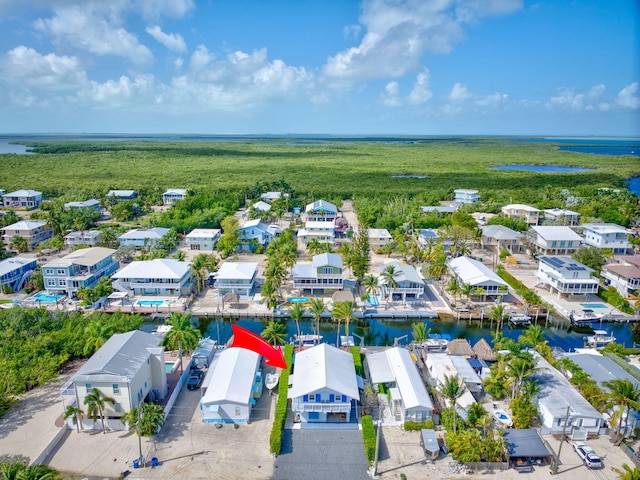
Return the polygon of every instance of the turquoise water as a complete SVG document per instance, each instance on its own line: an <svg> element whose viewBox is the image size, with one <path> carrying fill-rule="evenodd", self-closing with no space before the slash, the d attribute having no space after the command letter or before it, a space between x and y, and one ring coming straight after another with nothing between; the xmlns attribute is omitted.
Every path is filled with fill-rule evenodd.
<svg viewBox="0 0 640 480"><path fill-rule="evenodd" d="M604 309L608 308L607 305L600 303L582 303L580 304L583 308L590 309Z"/></svg>
<svg viewBox="0 0 640 480"><path fill-rule="evenodd" d="M499 170L522 171L530 171L542 173L576 173L589 171L594 169L579 167L544 165L502 165L491 167L494 169Z"/></svg>
<svg viewBox="0 0 640 480"><path fill-rule="evenodd" d="M61 300L65 296L61 295L50 295L44 292L40 292L35 295L26 299L31 301L45 303L54 303Z"/></svg>
<svg viewBox="0 0 640 480"><path fill-rule="evenodd" d="M290 297L292 298L288 298L288 302L291 303L305 303L309 301L308 298L304 297Z"/></svg>
<svg viewBox="0 0 640 480"><path fill-rule="evenodd" d="M169 302L169 300L138 300L135 305L142 306L157 306L162 305Z"/></svg>
<svg viewBox="0 0 640 480"><path fill-rule="evenodd" d="M172 372L174 368L175 362L165 362L165 371L166 373L170 373Z"/></svg>

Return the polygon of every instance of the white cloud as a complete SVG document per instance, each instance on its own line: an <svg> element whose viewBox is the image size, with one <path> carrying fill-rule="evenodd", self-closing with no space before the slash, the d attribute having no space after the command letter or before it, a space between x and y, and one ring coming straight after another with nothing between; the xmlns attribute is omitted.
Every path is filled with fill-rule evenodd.
<svg viewBox="0 0 640 480"><path fill-rule="evenodd" d="M623 88L618 94L617 99L617 103L622 106L627 108L636 109L640 108L640 98L636 95L635 95L638 90L638 82L635 82Z"/></svg>
<svg viewBox="0 0 640 480"><path fill-rule="evenodd" d="M603 84L597 84L599 85L594 85L589 91L586 96L591 99L596 99L601 97L604 93L606 89L605 85Z"/></svg>
<svg viewBox="0 0 640 480"><path fill-rule="evenodd" d="M462 102L469 99L473 96L471 92L469 92L467 86L463 84L458 82L453 86L451 91L448 96L447 99L452 102Z"/></svg>
<svg viewBox="0 0 640 480"><path fill-rule="evenodd" d="M386 93L382 100L385 105L394 107L402 104L400 97L400 90L398 82L392 81L386 84L385 89Z"/></svg>
<svg viewBox="0 0 640 480"><path fill-rule="evenodd" d="M179 18L184 16L195 7L193 0L137 0L131 3L131 7L135 8L140 10L145 18L150 19L154 19L162 17L177 17Z"/></svg>
<svg viewBox="0 0 640 480"><path fill-rule="evenodd" d="M80 48L97 55L113 55L126 58L135 63L146 63L152 60L153 56L147 47L139 43L137 38L123 27L123 12L119 2L99 4L90 2L85 5L79 6L72 5L68 6L56 7L52 17L38 19L35 23L35 27L50 36L53 43L65 48Z"/></svg>
<svg viewBox="0 0 640 480"><path fill-rule="evenodd" d="M411 92L405 97L401 97L400 92L400 86L398 82L394 81L387 83L382 101L385 105L393 107L407 105L421 105L431 99L433 95L430 89L430 76L428 68L424 68L422 72L418 74L412 88Z"/></svg>
<svg viewBox="0 0 640 480"><path fill-rule="evenodd" d="M586 95L579 93L575 93L573 88L562 87L557 89L557 95L553 96L547 101L546 106L548 109L561 108L576 110L582 110L585 105L584 100Z"/></svg>
<svg viewBox="0 0 640 480"><path fill-rule="evenodd" d="M146 32L150 35L157 41L163 45L170 50L178 53L182 53L186 51L187 47L183 37L179 34L172 33L168 34L163 32L160 26L156 25L154 26L146 27Z"/></svg>
<svg viewBox="0 0 640 480"><path fill-rule="evenodd" d="M449 53L455 44L463 38L463 25L473 23L486 16L506 14L522 8L522 0L436 0L432 1L416 0L364 0L360 22L366 32L360 43L329 58L323 70L327 77L348 82L362 81L374 78L390 77L394 78L401 77L409 71L418 68L421 57L427 52L439 54Z"/></svg>
<svg viewBox="0 0 640 480"><path fill-rule="evenodd" d="M210 62L214 60L215 56L210 53L207 48L203 45L199 45L192 55L190 61L189 65L190 69L197 72L203 70Z"/></svg>

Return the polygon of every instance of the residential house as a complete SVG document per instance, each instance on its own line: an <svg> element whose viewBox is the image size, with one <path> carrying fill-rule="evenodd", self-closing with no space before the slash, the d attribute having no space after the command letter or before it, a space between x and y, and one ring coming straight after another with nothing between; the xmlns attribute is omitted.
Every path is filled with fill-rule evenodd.
<svg viewBox="0 0 640 480"><path fill-rule="evenodd" d="M508 294L508 284L481 262L463 256L446 261L449 268L456 277L461 285L468 284L475 288L484 290L484 295L499 297Z"/></svg>
<svg viewBox="0 0 640 480"><path fill-rule="evenodd" d="M231 347L221 350L215 356L203 383L204 392L200 401L200 406L203 423L224 423L245 424L250 422L251 411L262 391L262 379L260 369L260 355L248 349Z"/></svg>
<svg viewBox="0 0 640 480"><path fill-rule="evenodd" d="M450 214L454 213L457 209L459 205L440 205L438 206L422 206L420 207L423 212L427 214L431 213L446 214Z"/></svg>
<svg viewBox="0 0 640 480"><path fill-rule="evenodd" d="M133 190L109 190L106 196L111 198L116 201L133 200L137 198L138 196L137 192Z"/></svg>
<svg viewBox="0 0 640 480"><path fill-rule="evenodd" d="M369 377L374 385L384 384L389 390L388 400L391 411L397 421L404 421L408 420L421 422L432 419L434 406L420 373L408 350L398 347L394 347L378 352L366 354L366 365L369 372Z"/></svg>
<svg viewBox="0 0 640 480"><path fill-rule="evenodd" d="M520 243L524 236L524 235L507 227L500 225L485 225L480 227L482 231L481 243L483 248L493 250L497 255L503 249L507 250L511 253L522 253L524 246Z"/></svg>
<svg viewBox="0 0 640 480"><path fill-rule="evenodd" d="M149 249L154 245L161 241L163 237L169 233L170 228L156 227L155 228L143 229L133 229L123 234L118 237L121 246L127 246L132 245L139 249L142 248L147 248Z"/></svg>
<svg viewBox="0 0 640 480"><path fill-rule="evenodd" d="M623 297L627 298L631 295L635 295L636 291L640 290L640 256L621 256L616 258L616 263L608 263L602 267L602 275L605 285L613 285Z"/></svg>
<svg viewBox="0 0 640 480"><path fill-rule="evenodd" d="M580 247L582 239L577 233L567 226L532 226L530 230L534 237L534 243L539 253L546 255L572 255Z"/></svg>
<svg viewBox="0 0 640 480"><path fill-rule="evenodd" d="M46 221L40 220L22 220L2 228L3 234L2 236L5 247L11 249L11 245L15 237L19 237L24 238L27 242L27 251L32 251L41 242L45 241L53 236L53 230L49 226Z"/></svg>
<svg viewBox="0 0 640 480"><path fill-rule="evenodd" d="M305 206L306 222L334 222L337 217L338 210L336 206L324 200L318 200Z"/></svg>
<svg viewBox="0 0 640 480"><path fill-rule="evenodd" d="M315 290L324 293L325 290L341 290L343 286L343 263L341 255L330 253L322 253L324 254L314 255L311 264L305 263L299 263L294 265L293 274L293 288L300 290L301 295L307 292L313 295Z"/></svg>
<svg viewBox="0 0 640 480"><path fill-rule="evenodd" d="M256 283L258 268L258 262L225 262L214 275L215 281L215 286L218 292L218 297L221 298L228 293L234 293L245 298L251 296Z"/></svg>
<svg viewBox="0 0 640 480"><path fill-rule="evenodd" d="M564 432L570 437L574 429L580 429L590 434L599 434L605 422L603 416L572 386L564 375L552 366L538 354L534 352L537 362L537 371L530 377L537 382L540 390L536 397L542 428L542 434L559 434Z"/></svg>
<svg viewBox="0 0 640 480"><path fill-rule="evenodd" d="M22 289L30 277L32 272L37 268L37 262L35 258L17 257L8 258L0 261L0 291L5 291L6 289L10 289L10 293L17 292Z"/></svg>
<svg viewBox="0 0 640 480"><path fill-rule="evenodd" d="M304 227L297 232L298 244L298 248L302 249L306 249L307 244L313 239L317 240L321 243L328 243L335 244L335 238L334 221L307 221Z"/></svg>
<svg viewBox="0 0 640 480"><path fill-rule="evenodd" d="M529 225L538 225L541 217L541 212L539 209L523 204L510 204L502 207L501 211L503 215L509 218L525 221Z"/></svg>
<svg viewBox="0 0 640 480"><path fill-rule="evenodd" d="M479 201L479 194L478 190L466 189L455 189L454 192L454 204L462 204L475 203Z"/></svg>
<svg viewBox="0 0 640 480"><path fill-rule="evenodd" d="M633 251L633 247L629 241L630 231L619 225L608 223L602 223L598 224L592 223L587 223L579 226L583 229L584 241L586 245L602 249L608 249L612 250L614 254L621 255L625 255Z"/></svg>
<svg viewBox="0 0 640 480"><path fill-rule="evenodd" d="M179 188L175 189L169 189L165 191L162 195L162 200L164 205L172 205L178 201L184 200L187 196L187 189L182 189Z"/></svg>
<svg viewBox="0 0 640 480"><path fill-rule="evenodd" d="M90 199L85 201L79 201L69 202L64 204L64 209L66 210L81 209L85 208L94 210L99 213L101 213L101 209L99 200L94 199Z"/></svg>
<svg viewBox="0 0 640 480"><path fill-rule="evenodd" d="M288 397L291 401L291 409L294 415L299 418L301 422L357 422L356 403L360 399L353 357L351 353L341 350L326 343L295 353L295 372L289 378L291 386L288 392Z"/></svg>
<svg viewBox="0 0 640 480"><path fill-rule="evenodd" d="M386 297L397 297L404 302L408 299L417 299L423 295L425 286L424 280L413 266L395 261L390 261L379 267L378 278L379 284L382 290L382 295ZM382 273L389 268L393 268L396 273L394 277L395 285L389 280L385 279Z"/></svg>
<svg viewBox="0 0 640 480"><path fill-rule="evenodd" d="M377 229L370 228L368 231L368 235L370 247L374 252L380 249L386 245L393 242L393 238L387 229Z"/></svg>
<svg viewBox="0 0 640 480"><path fill-rule="evenodd" d="M214 251L218 240L221 236L221 229L202 229L198 228L193 230L185 236L185 241L190 250L203 251Z"/></svg>
<svg viewBox="0 0 640 480"><path fill-rule="evenodd" d="M601 389L608 393L610 390L604 383L617 379L630 381L637 389L640 383L637 378L629 373L619 365L608 357L603 355L595 349L589 348L587 349L581 349L576 353L568 353L567 358L579 366L587 376L594 380ZM631 409L627 421L625 413L621 419L620 423L616 422L616 426L621 425L621 433L626 436L635 436L634 433L640 426L640 414L638 409ZM610 423L612 414L615 412L615 407L608 409L605 413L605 417Z"/></svg>
<svg viewBox="0 0 640 480"><path fill-rule="evenodd" d="M254 219L243 223L239 226L238 233L241 244L239 248L244 251L252 251L259 247L259 246L266 247L275 236L277 232L277 229L271 226L267 226L259 219Z"/></svg>
<svg viewBox="0 0 640 480"><path fill-rule="evenodd" d="M167 375L165 370L164 349L161 345L162 337L138 330L134 330L126 333L112 335L107 341L71 378L62 391L63 398L85 410L84 398L96 388L104 395L115 399L114 405L105 402L104 411L106 417L120 417L125 413L145 402L162 400L168 393ZM91 428L92 421L85 419L84 426Z"/></svg>
<svg viewBox="0 0 640 480"><path fill-rule="evenodd" d="M551 220L561 225L572 226L579 224L580 214L576 212L565 209L555 208L551 209L547 209L543 210L543 214L545 219Z"/></svg>
<svg viewBox="0 0 640 480"><path fill-rule="evenodd" d="M430 386L438 391L450 378L461 378L458 372L447 354L427 353L423 355L424 363L428 374L430 378ZM463 394L456 400L456 411L462 418L466 419L468 409L477 401L469 389L465 389ZM451 408L452 406L449 400L445 398L445 406Z"/></svg>
<svg viewBox="0 0 640 480"><path fill-rule="evenodd" d="M99 230L88 230L84 231L78 231L72 232L64 236L64 241L66 248L73 249L80 247L92 247L96 246L100 243L103 232Z"/></svg>
<svg viewBox="0 0 640 480"><path fill-rule="evenodd" d="M100 278L109 276L118 270L120 262L112 257L116 250L100 247L89 248L76 250L62 258L51 261L42 266L43 282L48 294L59 295L66 295L72 299L77 293L78 289L82 287L93 288L97 285Z"/></svg>
<svg viewBox="0 0 640 480"><path fill-rule="evenodd" d="M270 211L271 207L272 206L268 203L264 201L258 201L251 206L256 210L260 212L266 212Z"/></svg>
<svg viewBox="0 0 640 480"><path fill-rule="evenodd" d="M541 284L549 286L551 293L555 289L559 297L562 294L574 294L578 295L595 294L598 292L599 280L591 275L594 270L578 262L567 256L540 256L537 275Z"/></svg>
<svg viewBox="0 0 640 480"><path fill-rule="evenodd" d="M262 201L268 202L272 202L281 198L283 195L281 192L276 192L270 191L272 192L267 192L263 193L260 197ZM288 194L286 194L283 196L288 196Z"/></svg>
<svg viewBox="0 0 640 480"><path fill-rule="evenodd" d="M2 196L4 208L37 208L43 199L42 193L34 190L19 190L8 193L4 193Z"/></svg>
<svg viewBox="0 0 640 480"><path fill-rule="evenodd" d="M425 365L431 370L431 366L438 364L446 365L452 367L455 371L457 375L464 383L468 392L477 397L482 393L483 389L482 381L465 356L451 355L447 353L429 353L426 354L426 361Z"/></svg>
<svg viewBox="0 0 640 480"><path fill-rule="evenodd" d="M162 258L144 261L134 261L127 265L119 271L112 275L114 290L141 295L168 296L186 296L191 294L194 286L193 279L193 272L191 268L191 263L167 258Z"/></svg>

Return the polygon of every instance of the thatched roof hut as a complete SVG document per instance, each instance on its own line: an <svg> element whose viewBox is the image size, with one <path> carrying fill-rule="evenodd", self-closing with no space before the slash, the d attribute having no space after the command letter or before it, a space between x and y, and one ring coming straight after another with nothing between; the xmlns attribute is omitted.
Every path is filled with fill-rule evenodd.
<svg viewBox="0 0 640 480"><path fill-rule="evenodd" d="M462 356L468 358L474 357L475 354L468 341L465 339L458 338L453 340L449 342L447 346L446 353L453 355L457 355Z"/></svg>
<svg viewBox="0 0 640 480"><path fill-rule="evenodd" d="M473 346L473 350L478 359L484 360L486 362L493 362L497 361L497 357L495 353L492 349L487 341L483 338L482 338L476 342L477 343Z"/></svg>
<svg viewBox="0 0 640 480"><path fill-rule="evenodd" d="M239 301L239 295L235 293L231 292L226 294L225 294L222 299L222 307L223 309L225 304L237 304Z"/></svg>

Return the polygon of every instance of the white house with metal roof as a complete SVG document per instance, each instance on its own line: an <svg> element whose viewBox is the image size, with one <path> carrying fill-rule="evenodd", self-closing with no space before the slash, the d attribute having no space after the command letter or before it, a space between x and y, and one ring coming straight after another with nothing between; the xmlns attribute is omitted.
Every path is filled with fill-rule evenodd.
<svg viewBox="0 0 640 480"><path fill-rule="evenodd" d="M185 235L185 242L190 250L201 251L214 251L217 243L221 235L221 229L211 229L197 228Z"/></svg>
<svg viewBox="0 0 640 480"><path fill-rule="evenodd" d="M238 233L240 241L240 249L248 251L250 250L254 250L259 246L266 247L275 236L277 232L276 228L266 225L259 219L252 220L246 221L239 226Z"/></svg>
<svg viewBox="0 0 640 480"><path fill-rule="evenodd" d="M96 199L90 199L85 201L78 201L68 202L64 204L64 209L66 210L81 209L85 208L94 210L99 213L101 212L100 201Z"/></svg>
<svg viewBox="0 0 640 480"><path fill-rule="evenodd" d="M136 199L138 196L137 192L133 190L109 190L105 197L109 197L115 200L115 201L132 200Z"/></svg>
<svg viewBox="0 0 640 480"><path fill-rule="evenodd" d="M447 264L452 273L456 276L461 284L468 284L476 288L481 288L485 291L485 295L496 296L502 296L508 294L508 284L481 262L462 256L447 261Z"/></svg>
<svg viewBox="0 0 640 480"><path fill-rule="evenodd" d="M31 190L19 190L8 193L4 193L2 196L4 208L37 208L43 199L42 192Z"/></svg>
<svg viewBox="0 0 640 480"><path fill-rule="evenodd" d="M393 242L393 237L387 229L381 229L369 228L368 231L368 236L370 248L374 251L376 251L380 249L386 245Z"/></svg>
<svg viewBox="0 0 640 480"><path fill-rule="evenodd" d="M388 298L395 296L399 296L403 302L409 299L415 299L421 297L424 293L425 284L424 280L413 266L396 261L391 261L379 266L378 279L379 284L382 289L382 295ZM394 273L395 286L391 280L386 279L382 274L388 269L393 269Z"/></svg>
<svg viewBox="0 0 640 480"><path fill-rule="evenodd" d="M71 232L64 236L64 242L67 247L71 249L74 249L78 247L95 247L100 243L103 232L99 230L86 230L84 231L79 231Z"/></svg>
<svg viewBox="0 0 640 480"><path fill-rule="evenodd" d="M578 295L595 294L598 292L599 280L591 275L594 270L578 262L567 256L540 256L537 275L541 283L548 286L551 292L556 291L559 297L562 294L574 294Z"/></svg>
<svg viewBox="0 0 640 480"><path fill-rule="evenodd" d="M160 345L163 337L136 330L125 333L114 334L71 378L62 390L63 399L67 405L74 402L79 408L85 409L84 399L95 387L104 395L114 398L115 405L105 404L106 417L120 417L124 413L146 401L157 401L163 399L168 391L164 354L165 348Z"/></svg>
<svg viewBox="0 0 640 480"><path fill-rule="evenodd" d="M529 225L536 225L539 223L541 215L541 211L534 207L523 204L510 204L502 207L501 211L503 215L509 218L525 221Z"/></svg>
<svg viewBox="0 0 640 480"><path fill-rule="evenodd" d="M552 366L538 354L534 353L537 363L538 370L532 375L532 379L537 380L540 390L536 397L536 399L542 425L542 434L561 434L565 425L565 419L568 415L566 434L571 435L573 429L578 428L593 434L598 434L605 423L603 416L572 386L564 375Z"/></svg>
<svg viewBox="0 0 640 480"><path fill-rule="evenodd" d="M459 205L439 205L437 206L422 206L420 207L423 213L430 214L428 213L446 214L450 214L454 213L457 209Z"/></svg>
<svg viewBox="0 0 640 480"><path fill-rule="evenodd" d="M294 373L289 378L291 386L288 392L288 397L291 401L291 410L303 422L350 422L356 418L355 404L359 399L359 393L353 358L352 354L325 343L303 350L295 355Z"/></svg>
<svg viewBox="0 0 640 480"><path fill-rule="evenodd" d="M306 249L308 243L314 239L321 243L329 243L333 244L335 241L335 226L334 221L307 221L304 227L297 231L298 247L301 249Z"/></svg>
<svg viewBox="0 0 640 480"><path fill-rule="evenodd" d="M42 220L22 220L2 228L3 233L2 238L6 248L11 249L13 241L15 237L20 237L26 240L27 244L27 251L31 251L41 242L45 241L53 236L53 231L46 221Z"/></svg>
<svg viewBox="0 0 640 480"><path fill-rule="evenodd" d="M11 293L16 292L22 289L33 272L37 267L37 262L35 258L28 258L19 256L4 259L0 261L0 291L10 287Z"/></svg>
<svg viewBox="0 0 640 480"><path fill-rule="evenodd" d="M408 350L398 347L393 347L380 352L366 353L366 364L373 384L383 384L389 387L389 406L396 421L411 420L421 422L432 418L434 406L419 371L412 359Z"/></svg>
<svg viewBox="0 0 640 480"><path fill-rule="evenodd" d="M173 189L169 189L165 191L162 195L163 205L172 205L178 201L186 199L188 190L181 188L175 188Z"/></svg>
<svg viewBox="0 0 640 480"><path fill-rule="evenodd" d="M534 237L534 242L539 253L546 255L571 255L581 246L582 237L568 226L533 226L529 229Z"/></svg>
<svg viewBox="0 0 640 480"><path fill-rule="evenodd" d="M260 212L266 212L270 211L271 207L272 206L268 203L264 201L258 201L253 204L251 207Z"/></svg>
<svg viewBox="0 0 640 480"><path fill-rule="evenodd" d="M81 287L94 288L100 279L109 276L119 269L119 261L113 257L115 250L101 247L92 247L84 249L78 249L63 257L49 262L42 266L43 281L47 293L66 295L71 298L75 296Z"/></svg>
<svg viewBox="0 0 640 480"><path fill-rule="evenodd" d="M335 290L341 290L343 287L343 263L341 255L330 253L322 253L324 254L314 255L311 263L297 263L293 269L293 289L299 289L302 295L306 291L313 295L314 291Z"/></svg>
<svg viewBox="0 0 640 480"><path fill-rule="evenodd" d="M640 256L621 256L615 258L615 262L609 263L602 267L602 275L605 285L613 285L623 297L627 297L633 294L640 289Z"/></svg>
<svg viewBox="0 0 640 480"><path fill-rule="evenodd" d="M133 229L123 234L118 237L121 246L126 246L131 245L137 248L150 247L155 243L160 241L170 230L169 228L155 227L156 228L142 229Z"/></svg>
<svg viewBox="0 0 640 480"><path fill-rule="evenodd" d="M462 204L475 203L479 201L479 194L478 190L468 189L455 189L454 192L454 204Z"/></svg>
<svg viewBox="0 0 640 480"><path fill-rule="evenodd" d="M484 225L480 227L482 232L481 241L483 248L491 249L497 253L504 248L505 249L512 253L520 253L523 249L521 242L524 235L507 227L500 225Z"/></svg>
<svg viewBox="0 0 640 480"><path fill-rule="evenodd" d="M200 401L201 415L204 423L234 423L238 424L247 423L250 419L251 411L262 392L262 379L260 369L260 355L248 349L232 347L217 352L203 384L204 393Z"/></svg>
<svg viewBox="0 0 640 480"><path fill-rule="evenodd" d="M258 270L258 262L225 262L220 267L218 271L213 276L215 279L215 286L218 292L218 297L221 298L228 293L234 293L245 298L251 296L256 281Z"/></svg>
<svg viewBox="0 0 640 480"><path fill-rule="evenodd" d="M338 210L334 204L323 200L318 200L306 205L305 209L306 219L307 222L312 222L316 221L321 222L334 222L337 216Z"/></svg>
<svg viewBox="0 0 640 480"><path fill-rule="evenodd" d="M283 196L282 192L273 191L269 191L262 194L261 193L260 199L269 202L279 199ZM288 197L288 194L283 195Z"/></svg>
<svg viewBox="0 0 640 480"><path fill-rule="evenodd" d="M554 208L552 209L545 209L542 211L545 219L548 219L556 222L561 225L565 225L570 226L579 224L580 214L576 212L565 209Z"/></svg>
<svg viewBox="0 0 640 480"><path fill-rule="evenodd" d="M161 258L144 261L134 261L127 265L119 271L112 275L113 289L137 295L172 296L186 296L191 294L193 290L193 273L191 269L191 263L167 258Z"/></svg>
<svg viewBox="0 0 640 480"><path fill-rule="evenodd" d="M463 380L466 387L463 394L456 402L456 411L465 419L468 410L476 401L472 391L479 393L477 382L477 375L473 376L468 370L461 368L462 372L456 368L453 360L456 356L443 353L427 353L423 358L430 377L432 387L439 388L447 382L447 378L453 378L457 377ZM468 365L468 361L463 357L458 356L458 358L464 360ZM445 399L446 406L451 407L447 399ZM479 387L481 390L481 381Z"/></svg>
<svg viewBox="0 0 640 480"><path fill-rule="evenodd" d="M584 242L586 245L602 249L611 249L614 254L623 255L631 252L633 248L629 241L630 231L620 225L609 223L586 223L581 225L584 237Z"/></svg>

